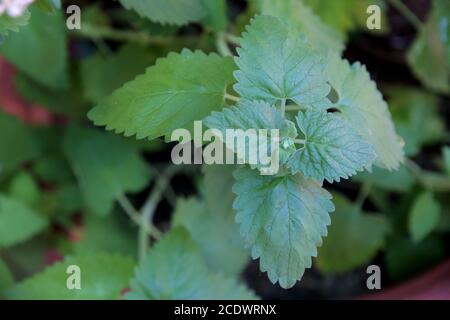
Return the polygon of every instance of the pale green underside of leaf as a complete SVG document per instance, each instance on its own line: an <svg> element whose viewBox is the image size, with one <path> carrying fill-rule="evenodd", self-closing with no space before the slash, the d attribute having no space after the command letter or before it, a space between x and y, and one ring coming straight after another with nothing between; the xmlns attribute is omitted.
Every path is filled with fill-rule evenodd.
<svg viewBox="0 0 450 320"><path fill-rule="evenodd" d="M221 109L224 103L225 87L233 82L232 72L236 68L231 58L224 58L214 54L207 55L199 51L193 52L186 49L179 53L170 53L166 58L158 59L155 65L147 69L145 74L139 76L118 89L89 113L89 118L97 125L106 126L106 130L113 130L117 133L122 133L126 136L137 135L138 139L146 138L152 139L169 134L175 129L193 127L193 121L202 119L212 111Z"/></svg>
<svg viewBox="0 0 450 320"><path fill-rule="evenodd" d="M324 73L326 62L308 43L304 36L295 28L274 17L268 16L256 16L251 22L241 40L241 47L237 48L238 56L235 60L240 69L234 73L238 83L233 87L242 97L251 100L263 100L273 105L284 99L290 99L298 104L315 106L321 108L328 106L329 102L326 97L330 91L330 87L326 82L326 77Z"/></svg>
<svg viewBox="0 0 450 320"><path fill-rule="evenodd" d="M305 136L305 142L304 146L292 154L287 163L293 174L300 172L303 176L321 181L325 179L330 182L336 181L340 182L340 178L347 178L362 170L366 167L371 165L375 157L375 154L371 145L365 141L360 135L356 133L349 123L338 114L308 110L309 111L299 113L297 117L297 124Z"/></svg>
<svg viewBox="0 0 450 320"><path fill-rule="evenodd" d="M167 233L149 252L144 261L136 270L135 278L130 281L131 292L126 295L127 300L193 300L204 299L208 300L223 299L255 299L255 295L243 286L237 284L235 280L218 275L209 272L195 243L184 228L178 227Z"/></svg>
<svg viewBox="0 0 450 320"><path fill-rule="evenodd" d="M399 138L396 133L387 105L370 76L365 67L359 63L351 64L335 55L330 55L328 70L330 83L337 92L339 99L334 106L341 111L341 115L350 122L354 129L368 142L372 144L377 156L374 164L390 169L397 169L403 160L403 149Z"/></svg>
<svg viewBox="0 0 450 320"><path fill-rule="evenodd" d="M29 11L27 10L19 17L11 17L7 14L5 13L1 15L0 16L0 35L7 36L9 31L15 32L19 31L20 27L22 27L28 24L30 17L31 16Z"/></svg>
<svg viewBox="0 0 450 320"><path fill-rule="evenodd" d="M1 130L0 139L0 175L7 171L14 170L26 161L33 159L37 154L37 149L34 143L32 133L30 129L17 119L0 111L0 126Z"/></svg>
<svg viewBox="0 0 450 320"><path fill-rule="evenodd" d="M330 51L336 53L341 53L344 48L344 39L338 32L321 21L321 19L301 0L284 0L280 1L266 0L256 0L261 13L274 16L288 22L303 32L314 48L325 54L326 54Z"/></svg>
<svg viewBox="0 0 450 320"><path fill-rule="evenodd" d="M415 40L407 52L407 59L414 73L426 86L439 92L446 93L450 93L450 46L449 42L450 32L449 22L450 18L450 4L445 0L437 0L433 2L433 7L423 28L419 32Z"/></svg>
<svg viewBox="0 0 450 320"><path fill-rule="evenodd" d="M100 215L106 215L110 213L112 209L114 201L120 196L127 192L138 192L149 183L150 172L144 160L141 158L136 149L120 137L92 129L73 126L68 129L65 138L64 145L64 149L76 176L87 206L94 213Z"/></svg>
<svg viewBox="0 0 450 320"><path fill-rule="evenodd" d="M414 203L408 218L408 229L411 235L413 241L417 243L421 241L431 233L436 227L439 222L440 214L440 205L434 198L432 193L428 192L424 192L418 196Z"/></svg>
<svg viewBox="0 0 450 320"><path fill-rule="evenodd" d="M322 244L322 237L327 236L327 227L330 223L329 212L334 211L331 195L316 182L300 176L291 176L277 177L260 175L257 171L244 168L235 172L236 183L233 189L237 196L233 206L237 212L236 220L240 225L241 234L244 238L247 246L251 247L252 257L255 259L260 258L260 268L263 272L267 271L270 280L274 283L278 281L281 287L290 288L301 278L306 268L311 268L311 257L317 256L317 247Z"/></svg>
<svg viewBox="0 0 450 320"><path fill-rule="evenodd" d="M152 21L167 24L183 25L194 21L198 21L206 15L206 11L202 4L202 0L126 0L119 0L124 7L128 9L134 9L140 16L145 17Z"/></svg>
<svg viewBox="0 0 450 320"><path fill-rule="evenodd" d="M316 262L319 269L324 272L331 272L340 273L345 272L369 262L384 245L388 233L390 229L387 219L383 216L376 214L368 214L360 211L357 206L352 204L342 196L334 194L333 201L336 207L336 210L331 217L331 225L328 230L328 234L319 250Z"/></svg>
<svg viewBox="0 0 450 320"><path fill-rule="evenodd" d="M54 264L46 269L41 273L37 274L14 286L5 292L6 298L11 299L26 300L30 299L35 300L104 300L119 299L122 290L126 288L129 279L133 273L134 261L126 257L104 253L90 253L67 257L63 262ZM81 273L81 290L69 290L67 287L67 281L70 275L66 272L68 267L72 265L79 266Z"/></svg>
<svg viewBox="0 0 450 320"><path fill-rule="evenodd" d="M44 229L47 225L46 219L30 208L17 200L0 194L0 248L15 245L29 239L37 234Z"/></svg>
<svg viewBox="0 0 450 320"><path fill-rule="evenodd" d="M242 159L243 163L249 163L252 156L258 161L256 165L254 160L252 164L259 168L266 166L261 161L259 154L264 147L268 148L266 154L270 154L274 147L280 147L280 155L281 163L295 150L294 145L294 139L297 134L294 123L284 119L280 111L267 103L260 101L253 101L243 100L235 107L225 108L220 112L214 112L204 120L204 124L210 128L219 130L221 134L217 136L225 144L228 149L237 151L238 159ZM243 131L235 132L242 144L236 144L234 140L227 139L227 129L240 129ZM263 145L259 129L267 129L267 144ZM270 141L272 129L279 130L279 141Z"/></svg>
<svg viewBox="0 0 450 320"><path fill-rule="evenodd" d="M58 12L53 15L49 15L37 9L31 9L31 18L27 26L20 28L18 32L10 33L3 43L0 47L0 52L7 60L33 79L41 84L49 87L53 89L63 89L68 87L67 63L68 49L66 41L66 29L62 12Z"/></svg>
<svg viewBox="0 0 450 320"><path fill-rule="evenodd" d="M234 214L231 210L227 216L220 215L220 212L212 212L208 210L206 204L195 198L178 199L175 212L173 216L173 225L186 228L195 242L197 243L208 266L211 270L228 275L235 276L239 274L248 261L248 254L240 238L239 229L234 220Z"/></svg>

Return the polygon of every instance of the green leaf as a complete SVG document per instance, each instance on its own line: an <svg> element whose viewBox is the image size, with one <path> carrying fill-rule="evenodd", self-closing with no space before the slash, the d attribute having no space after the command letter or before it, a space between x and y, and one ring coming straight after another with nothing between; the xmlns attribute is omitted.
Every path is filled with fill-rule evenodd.
<svg viewBox="0 0 450 320"><path fill-rule="evenodd" d="M73 170L77 178L88 208L93 212L99 215L106 215L110 213L117 197L122 195L127 192L138 192L148 184L150 176L150 172L145 162L140 156L135 148L119 137L92 129L73 126L67 130L64 145L64 150L71 164Z"/></svg>
<svg viewBox="0 0 450 320"><path fill-rule="evenodd" d="M133 45L125 45L119 49L119 51L105 57L100 54L96 54L81 62L81 75L84 94L91 102L97 103L110 94L126 82L131 80L136 76L144 71L149 64L153 61L152 57L147 50L142 47Z"/></svg>
<svg viewBox="0 0 450 320"><path fill-rule="evenodd" d="M329 80L330 83L338 95L338 101L334 104L343 117L349 120L355 130L368 142L372 144L377 156L375 163L390 170L398 168L403 159L403 151L400 139L397 135L387 105L370 76L365 67L358 62L351 65L346 61L335 55L330 55L328 68Z"/></svg>
<svg viewBox="0 0 450 320"><path fill-rule="evenodd" d="M202 119L212 111L221 109L224 102L225 87L233 82L232 73L235 68L232 58L222 58L215 54L207 55L199 51L193 52L184 49L181 54L171 52L166 58L158 59L155 65L147 69L146 73L129 82L115 92L89 113L89 118L97 125L104 125L109 130L113 130L117 133L123 133L127 136L136 135L138 139L147 138L152 139L171 133L174 129L186 127L193 127L193 121Z"/></svg>
<svg viewBox="0 0 450 320"><path fill-rule="evenodd" d="M444 147L443 147L442 151L443 153L445 169L446 169L448 175L450 176L450 147L446 147L448 146Z"/></svg>
<svg viewBox="0 0 450 320"><path fill-rule="evenodd" d="M47 221L37 213L22 203L12 198L0 194L0 248L14 245L29 239L45 229L47 225Z"/></svg>
<svg viewBox="0 0 450 320"><path fill-rule="evenodd" d="M30 17L31 16L29 11L27 9L21 16L17 17L11 17L7 14L4 14L0 15L0 35L7 36L9 31L18 32L20 28L28 24Z"/></svg>
<svg viewBox="0 0 450 320"><path fill-rule="evenodd" d="M326 97L330 91L330 87L326 82L326 77L324 73L327 62L310 46L301 32L278 19L270 16L258 16L251 21L241 40L241 47L237 49L239 57L235 60L240 69L234 73L238 82L233 88L243 97L250 100L262 100L273 105L278 101L290 99L299 104L316 106L322 108L328 106L329 102Z"/></svg>
<svg viewBox="0 0 450 320"><path fill-rule="evenodd" d="M448 27L450 16L450 6L447 0L435 0L432 9L424 26L407 52L407 60L414 73L421 81L427 87L442 93L450 93L450 47L449 43L450 27Z"/></svg>
<svg viewBox="0 0 450 320"><path fill-rule="evenodd" d="M438 111L438 105L439 101L438 97L425 91L421 91L413 87L405 87L398 86L388 88L387 93L390 106L395 125L400 135L405 141L405 154L412 156L417 154L424 145L435 143L442 139L445 135L445 125ZM417 128L421 128L420 132Z"/></svg>
<svg viewBox="0 0 450 320"><path fill-rule="evenodd" d="M30 174L24 171L15 176L11 182L9 188L9 195L13 198L26 204L32 206L37 203L40 197L41 193L37 184L33 178Z"/></svg>
<svg viewBox="0 0 450 320"><path fill-rule="evenodd" d="M68 51L65 32L66 28L62 12L58 12L54 15L50 16L39 10L31 8L32 17L27 27L21 29L16 33L11 33L0 48L0 52L7 60L33 79L38 82L53 89L64 89L68 87L67 62Z"/></svg>
<svg viewBox="0 0 450 320"><path fill-rule="evenodd" d="M134 9L140 16L148 18L152 21L167 24L183 25L194 21L198 21L206 15L206 12L202 4L202 0L154 0L150 1L146 0L119 0L124 7L128 9Z"/></svg>
<svg viewBox="0 0 450 320"><path fill-rule="evenodd" d="M339 181L341 177L346 178L371 165L375 157L374 151L371 145L364 140L351 126L344 118L337 114L324 112L308 111L299 113L297 117L297 123L304 136L305 143L302 148L293 153L286 164L291 169L292 175L300 171L304 177L320 180L326 179L328 182Z"/></svg>
<svg viewBox="0 0 450 320"><path fill-rule="evenodd" d="M325 54L331 51L336 53L340 53L344 50L343 37L332 28L323 23L319 17L301 0L285 0L281 1L265 0L256 0L261 13L274 16L289 23L303 33L314 48Z"/></svg>
<svg viewBox="0 0 450 320"><path fill-rule="evenodd" d="M192 197L178 200L175 212L173 218L173 225L185 227L200 249L208 267L213 271L222 273L228 275L238 275L248 262L248 254L244 247L243 243L240 239L238 226L234 221L234 215L231 209L228 215L224 216L218 212L208 211L206 204L197 199Z"/></svg>
<svg viewBox="0 0 450 320"><path fill-rule="evenodd" d="M0 174L4 174L4 172L10 171L15 169L25 162L34 158L37 154L37 149L33 141L33 138L30 129L17 119L0 111L0 126L1 130L0 139Z"/></svg>
<svg viewBox="0 0 450 320"><path fill-rule="evenodd" d="M145 259L136 270L135 278L130 282L131 292L126 295L126 299L137 300L168 300L227 299L255 299L254 294L242 286L238 286L234 280L210 273L203 261L201 254L196 245L187 232L181 228L175 228L168 233L150 250Z"/></svg>
<svg viewBox="0 0 450 320"><path fill-rule="evenodd" d="M322 237L327 235L327 227L330 223L329 212L334 211L331 195L316 182L300 176L291 176L277 177L260 175L257 171L244 168L236 171L235 176L237 181L232 190L238 195L233 205L237 212L236 220L241 226L241 234L244 238L247 246L251 247L253 259L260 258L260 270L268 272L269 279L275 284L278 280L282 288L290 288L301 278L306 268L311 268L311 257L318 255L316 247L322 245Z"/></svg>
<svg viewBox="0 0 450 320"><path fill-rule="evenodd" d="M68 257L61 263L57 263L46 269L42 272L29 278L7 290L5 294L8 299L29 300L104 300L119 299L122 290L126 288L128 280L132 276L133 272L134 263L132 259L118 255L114 255L105 253L87 253ZM66 285L69 275L66 270L70 265L75 265L79 267L81 272L81 290L69 290Z"/></svg>
<svg viewBox="0 0 450 320"><path fill-rule="evenodd" d="M0 298L4 296L3 295L4 290L12 286L14 282L14 278L5 262L1 259L0 260Z"/></svg>
<svg viewBox="0 0 450 320"><path fill-rule="evenodd" d="M317 0L304 0L306 4L310 6L316 14L320 17L322 21L332 28L340 33L342 37L347 38L348 33L359 29L365 32L380 33L385 33L389 30L387 12L385 3L381 0L351 0L339 1ZM370 31L367 27L367 20L369 16L366 11L370 5L376 5L381 8L381 30L375 29Z"/></svg>
<svg viewBox="0 0 450 320"><path fill-rule="evenodd" d="M250 163L257 168L270 170L261 162L260 153L260 148L262 145L262 141L259 135L259 129L267 129L267 139L270 143L265 153L273 159L274 155L274 149L280 146L280 161L282 164L295 149L294 144L294 138L298 135L294 125L290 120L285 120L279 110L265 102L243 100L235 107L225 108L220 112L214 112L204 120L204 124L210 128L219 130L218 139L225 144L228 149L236 151L238 160L244 163ZM228 129L242 129L235 132L238 140L245 142L235 144L234 139L226 139ZM272 141L271 129L279 129L279 139Z"/></svg>
<svg viewBox="0 0 450 320"><path fill-rule="evenodd" d="M96 252L119 253L128 256L135 257L137 245L136 229L131 227L130 222L122 212L113 212L113 214L107 217L100 217L93 215L85 215L85 218L83 222L84 229L80 241L75 244L75 252L78 254L82 254L88 252Z"/></svg>
<svg viewBox="0 0 450 320"><path fill-rule="evenodd" d="M408 228L414 242L420 242L426 237L436 228L440 218L440 206L433 196L432 192L424 192L416 199L410 212L408 220Z"/></svg>
<svg viewBox="0 0 450 320"><path fill-rule="evenodd" d="M385 217L380 215L364 213L356 204L352 204L341 195L333 194L333 201L336 207L335 213L331 217L331 225L328 230L328 234L319 250L317 261L317 265L320 270L324 272L331 272L342 273L370 262L379 250L384 246L387 235L390 229L389 223Z"/></svg>
<svg viewBox="0 0 450 320"><path fill-rule="evenodd" d="M227 25L227 7L226 0L202 0L203 7L204 7L207 13L206 17L203 20L206 25L212 28L216 32L225 30Z"/></svg>
<svg viewBox="0 0 450 320"><path fill-rule="evenodd" d="M377 187L387 190L391 191L402 192L407 192L411 189L415 182L415 179L411 173L406 167L402 165L398 170L390 172L388 170L376 167L373 168L372 172L366 172L358 173L353 179L354 181L361 182L366 182Z"/></svg>

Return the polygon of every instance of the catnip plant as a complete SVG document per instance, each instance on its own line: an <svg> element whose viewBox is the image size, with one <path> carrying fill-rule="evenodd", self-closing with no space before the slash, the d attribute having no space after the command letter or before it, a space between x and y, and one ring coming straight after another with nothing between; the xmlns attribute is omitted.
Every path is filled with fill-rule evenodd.
<svg viewBox="0 0 450 320"><path fill-rule="evenodd" d="M324 179L331 183L377 165L390 169L397 169L403 158L402 142L395 132L387 105L364 66L358 63L352 65L340 57L340 52L329 50L326 55L308 41L306 33L274 16L258 15L253 18L240 39L236 57L184 50L180 53L169 53L168 57L160 59L142 75L127 83L89 112L89 118L96 124L126 136L136 135L138 139L151 139L170 134L174 129L192 126L192 121L204 119L207 125L215 129L279 129L285 142L281 147L284 161L282 171L275 176L263 176L256 170L244 166L234 171L235 183L232 188L237 197L233 205L241 234L254 259L260 259L261 270L266 272L273 283L279 282L283 288L290 288L301 278L306 268L311 267L311 258L315 256L330 223L329 215L334 209L331 195L322 186ZM240 101L233 107L229 97ZM332 100L330 96L332 89L336 96ZM238 96L232 95L232 89Z"/></svg>
<svg viewBox="0 0 450 320"><path fill-rule="evenodd" d="M403 275L401 271L413 264L403 253L411 251L417 257L436 262L445 255L440 235L450 230L445 224L446 195L450 190L450 151L444 146L436 162L440 169L430 173L411 160L426 146L445 141L445 124L438 114L438 100L449 92L448 43L443 41L435 52L424 44L430 39L446 39L442 21L450 17L450 7L442 0L435 0L426 22L416 21L399 1L361 0L330 1L326 0L248 0L242 8L223 0L122 0L105 3L80 2L80 10L64 12L71 3L54 0L8 1L9 8L0 5L0 72L3 80L12 77L1 70L15 69L16 77L4 87L47 112L32 124L33 116L7 114L10 106L0 91L0 134L0 299L259 299L243 280L243 269L255 266L273 283L286 290L296 285L313 265L322 273L343 273L368 264L385 248L388 273ZM362 31L382 35L388 32L387 4L402 12L418 32L404 59L423 87L383 86L384 97L363 63L346 60L344 52L352 34ZM268 144L268 151L279 150L276 171L269 171L260 163L252 163L246 154L252 147L250 138L235 148L235 142L224 138L228 130L278 133ZM233 164L196 161L190 165L167 160L172 151L214 150L215 145L236 152ZM382 11L380 30L366 31L367 6L376 4ZM175 144L171 136L179 129L192 137ZM21 15L7 14L13 3L21 5ZM80 20L80 29L68 29L67 19ZM188 192L179 186L182 178L189 180ZM343 195L341 185L353 187ZM215 134L203 140L207 130Z"/></svg>

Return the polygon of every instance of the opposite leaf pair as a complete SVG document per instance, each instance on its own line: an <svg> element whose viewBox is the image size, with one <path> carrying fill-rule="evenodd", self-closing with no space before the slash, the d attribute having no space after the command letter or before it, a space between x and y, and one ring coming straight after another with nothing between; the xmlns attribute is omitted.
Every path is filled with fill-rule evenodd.
<svg viewBox="0 0 450 320"><path fill-rule="evenodd" d="M390 169L397 168L404 155L386 104L364 67L357 63L352 66L335 54L324 55L315 50L297 28L272 16L258 16L252 20L241 40L241 47L237 49L239 56L235 59L238 69L234 74L237 81L233 89L242 96L238 106L211 113L223 109L227 86L233 83L233 75L236 68L231 59L185 50L180 54L171 53L168 57L159 60L142 75L117 90L90 113L89 117L97 124L128 136L137 134L138 138L154 138L167 135L174 129L182 127L191 128L194 120L204 120L208 126L222 131L228 129L280 129L281 159L288 171L276 176L261 176L257 170L242 168L235 173L236 184L233 189L237 196L234 207L237 211L236 220L241 224L241 234L252 251L253 258L261 258L261 269L268 272L270 279L285 288L293 286L311 264L311 257L315 256L330 223L329 212L334 210L330 194L320 185L324 178L331 182L348 177L365 168L370 168L373 163ZM299 109L307 109L294 119L286 109L286 101L293 101ZM332 103L328 98L332 89L337 97ZM330 108L337 109L337 113L327 113ZM302 144L298 150L294 144Z"/></svg>

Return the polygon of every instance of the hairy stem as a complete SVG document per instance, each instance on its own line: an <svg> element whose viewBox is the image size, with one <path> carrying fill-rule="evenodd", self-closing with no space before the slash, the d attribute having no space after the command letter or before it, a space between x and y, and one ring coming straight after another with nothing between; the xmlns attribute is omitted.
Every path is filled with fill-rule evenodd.
<svg viewBox="0 0 450 320"><path fill-rule="evenodd" d="M286 100L285 98L281 100L281 104L280 109L283 117L285 117L286 107Z"/></svg>
<svg viewBox="0 0 450 320"><path fill-rule="evenodd" d="M164 193L169 185L171 178L176 171L174 167L170 166L172 167L168 167L158 179L152 191L145 202L140 211L141 213L140 217L141 221L139 232L139 258L141 262L144 259L148 251L149 245L148 236L149 234L147 230L151 228L151 235L158 239L163 235L154 227L152 220L157 206L164 194ZM154 232L157 231L157 234Z"/></svg>
<svg viewBox="0 0 450 320"><path fill-rule="evenodd" d="M224 98L234 102L239 102L240 100L240 98L236 96L226 93L225 92Z"/></svg>
<svg viewBox="0 0 450 320"><path fill-rule="evenodd" d="M302 106L296 105L287 105L285 109L287 113L288 112L297 111L302 111L307 109L307 108Z"/></svg>
<svg viewBox="0 0 450 320"><path fill-rule="evenodd" d="M362 184L362 186L356 200L355 201L355 205L359 208L361 209L371 190L371 184L366 182Z"/></svg>
<svg viewBox="0 0 450 320"><path fill-rule="evenodd" d="M233 56L233 55L228 46L226 37L224 33L222 32L220 32L216 34L216 47L218 52L223 56Z"/></svg>
<svg viewBox="0 0 450 320"><path fill-rule="evenodd" d="M226 33L225 36L227 41L234 45L239 46L240 44L240 39L239 37L229 33Z"/></svg>
<svg viewBox="0 0 450 320"><path fill-rule="evenodd" d="M294 143L298 144L302 144L302 145L306 144L306 140L304 139L294 139Z"/></svg>

